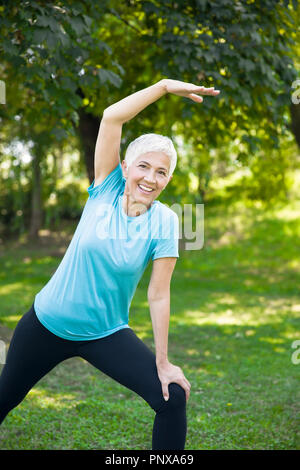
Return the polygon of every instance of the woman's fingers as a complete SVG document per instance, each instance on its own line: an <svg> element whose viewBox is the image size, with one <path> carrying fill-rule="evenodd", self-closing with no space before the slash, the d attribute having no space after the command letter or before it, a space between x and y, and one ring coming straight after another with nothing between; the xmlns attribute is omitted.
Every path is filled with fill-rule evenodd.
<svg viewBox="0 0 300 470"><path fill-rule="evenodd" d="M199 90L199 94L200 93L204 95L212 95L212 96L216 95L220 93L220 90L215 90L214 87L206 88L202 87L204 88L201 90Z"/></svg>
<svg viewBox="0 0 300 470"><path fill-rule="evenodd" d="M203 102L203 98L202 97L197 95L193 93L190 93L188 97L194 101L197 102L201 103Z"/></svg>
<svg viewBox="0 0 300 470"><path fill-rule="evenodd" d="M185 381L183 387L184 388L186 395L186 401L188 401L190 394L190 387Z"/></svg>
<svg viewBox="0 0 300 470"><path fill-rule="evenodd" d="M169 391L168 387L170 383L176 383L180 385L184 389L187 401L189 398L191 386L190 382L186 378L181 368L170 363L164 364L166 365L157 366L157 370L159 379L161 383L163 396L166 401L169 399Z"/></svg>
<svg viewBox="0 0 300 470"><path fill-rule="evenodd" d="M168 386L169 384L167 382L166 383L162 383L162 390L163 396L166 402L167 400L168 402L169 396Z"/></svg>
<svg viewBox="0 0 300 470"><path fill-rule="evenodd" d="M213 93L218 93L221 91L219 90L215 90L215 88L213 87L209 87L199 86L191 84L189 87L190 91L190 92L210 94Z"/></svg>
<svg viewBox="0 0 300 470"><path fill-rule="evenodd" d="M181 384L180 385L184 388L186 395L186 400L188 401L190 394L191 385L190 384L188 380L184 377L184 379L183 379Z"/></svg>
<svg viewBox="0 0 300 470"><path fill-rule="evenodd" d="M184 377L185 380L189 388L191 388L191 385L189 381Z"/></svg>
<svg viewBox="0 0 300 470"><path fill-rule="evenodd" d="M201 103L203 102L203 98L200 96L198 95L217 96L220 92L220 90L215 90L214 87L208 88L203 87L199 87L199 90L192 90L194 91L187 96L192 100L196 102Z"/></svg>
<svg viewBox="0 0 300 470"><path fill-rule="evenodd" d="M184 389L186 396L186 401L188 401L190 394L190 389L191 387L188 381L183 379L183 380L175 382L176 383L177 383ZM168 401L169 397L168 385L172 382L167 382L169 383L163 383L162 386L162 391L165 401Z"/></svg>
<svg viewBox="0 0 300 470"><path fill-rule="evenodd" d="M199 95L205 95L216 96L221 92L218 90L216 90L212 87L207 88L203 86L199 86L192 83L188 83L176 80L166 79L166 88L167 92L175 94L179 96L183 96L188 97L198 102L203 102L195 97Z"/></svg>
<svg viewBox="0 0 300 470"><path fill-rule="evenodd" d="M215 90L213 86L212 88L208 88L204 89L201 93L206 95L210 95L214 96L220 93L220 90Z"/></svg>

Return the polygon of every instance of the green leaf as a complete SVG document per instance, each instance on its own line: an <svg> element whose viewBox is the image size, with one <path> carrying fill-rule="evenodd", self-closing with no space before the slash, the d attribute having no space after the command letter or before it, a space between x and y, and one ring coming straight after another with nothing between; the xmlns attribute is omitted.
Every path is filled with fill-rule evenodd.
<svg viewBox="0 0 300 470"><path fill-rule="evenodd" d="M37 27L33 32L33 36L32 38L34 43L39 44L43 43L47 38L48 34L48 30L46 29Z"/></svg>
<svg viewBox="0 0 300 470"><path fill-rule="evenodd" d="M45 28L49 27L49 21L50 17L43 15L37 15L37 20L35 24L36 26Z"/></svg>
<svg viewBox="0 0 300 470"><path fill-rule="evenodd" d="M65 129L56 127L50 132L50 135L55 137L58 141L61 141L67 138L68 136L68 135Z"/></svg>
<svg viewBox="0 0 300 470"><path fill-rule="evenodd" d="M50 30L47 31L46 39L47 45L50 49L54 49L57 48L57 38L55 34Z"/></svg>
<svg viewBox="0 0 300 470"><path fill-rule="evenodd" d="M5 40L7 39L3 40L2 45L4 52L10 55L11 55L15 56L19 54L19 52L18 47L12 44L10 40Z"/></svg>
<svg viewBox="0 0 300 470"><path fill-rule="evenodd" d="M124 75L125 74L125 70L124 69L120 64L115 61L112 61L112 65L117 67L121 75Z"/></svg>
<svg viewBox="0 0 300 470"><path fill-rule="evenodd" d="M74 17L76 18L72 18L69 23L71 27L76 34L77 36L81 36L84 32L88 32L88 29L82 18L78 17Z"/></svg>
<svg viewBox="0 0 300 470"><path fill-rule="evenodd" d="M76 111L72 111L71 116L71 120L75 123L73 124L78 125L79 121L79 115Z"/></svg>
<svg viewBox="0 0 300 470"><path fill-rule="evenodd" d="M255 64L249 60L247 59L245 60L241 60L241 68L244 68L246 72L249 72L255 69Z"/></svg>
<svg viewBox="0 0 300 470"><path fill-rule="evenodd" d="M59 40L61 43L63 47L69 47L71 45L71 41L69 35L60 31L56 34L56 36Z"/></svg>
<svg viewBox="0 0 300 470"><path fill-rule="evenodd" d="M120 85L121 87L123 81L118 75L111 71L102 68L98 70L98 75L102 84L108 82L114 85L115 87L120 88Z"/></svg>
<svg viewBox="0 0 300 470"><path fill-rule="evenodd" d="M83 18L88 28L90 28L93 21L94 20L90 17L86 15L83 15Z"/></svg>

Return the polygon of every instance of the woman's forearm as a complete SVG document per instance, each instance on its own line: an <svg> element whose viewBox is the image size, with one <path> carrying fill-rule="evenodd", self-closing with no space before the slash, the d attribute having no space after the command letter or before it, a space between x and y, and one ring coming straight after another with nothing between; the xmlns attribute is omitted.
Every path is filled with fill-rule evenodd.
<svg viewBox="0 0 300 470"><path fill-rule="evenodd" d="M117 121L122 123L122 124L132 119L133 118L146 107L154 102L167 93L165 83L164 79L148 87L132 94L117 102L105 109L103 116Z"/></svg>
<svg viewBox="0 0 300 470"><path fill-rule="evenodd" d="M153 329L155 343L156 355L156 364L158 365L164 363L168 361L168 335L170 312L170 299L168 295L167 297L158 299L149 300L149 305Z"/></svg>

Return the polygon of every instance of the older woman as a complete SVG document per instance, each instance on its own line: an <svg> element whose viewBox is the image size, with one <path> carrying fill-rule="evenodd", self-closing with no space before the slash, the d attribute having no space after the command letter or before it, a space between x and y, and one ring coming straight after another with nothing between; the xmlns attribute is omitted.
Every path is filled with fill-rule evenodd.
<svg viewBox="0 0 300 470"><path fill-rule="evenodd" d="M68 249L53 276L36 296L30 309L20 320L14 332L0 380L0 423L10 411L17 406L36 383L59 363L74 356L80 356L104 373L142 397L155 412L152 436L152 449L173 450L184 449L187 429L186 416L186 403L189 397L191 386L180 367L168 362L168 332L170 308L170 281L178 256L178 217L171 209L156 200L169 182L176 165L176 151L169 137L147 133L133 141L127 149L125 158L121 165L119 154L122 126L146 107L167 93L185 96L198 103L202 102L201 94L217 95L219 91L175 80L165 79L149 87L133 94L105 109L101 122L95 150L95 179L87 190L89 195L80 220ZM129 327L129 308L137 285L151 257L153 264L148 290L148 299L155 341L155 355Z"/></svg>

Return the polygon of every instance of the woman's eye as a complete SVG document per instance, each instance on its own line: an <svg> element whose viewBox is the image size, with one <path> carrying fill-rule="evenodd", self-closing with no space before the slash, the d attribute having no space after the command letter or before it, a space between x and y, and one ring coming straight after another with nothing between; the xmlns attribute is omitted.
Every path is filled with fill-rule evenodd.
<svg viewBox="0 0 300 470"><path fill-rule="evenodd" d="M166 173L163 171L158 172L162 175L166 176ZM146 165L142 164L140 164L139 167L146 168Z"/></svg>

